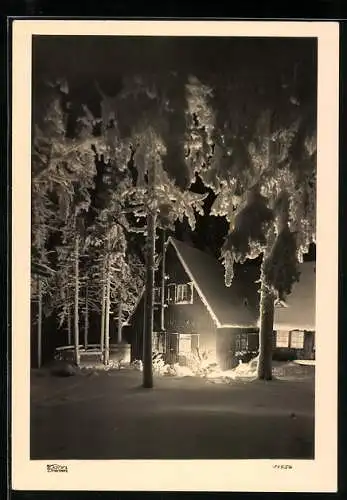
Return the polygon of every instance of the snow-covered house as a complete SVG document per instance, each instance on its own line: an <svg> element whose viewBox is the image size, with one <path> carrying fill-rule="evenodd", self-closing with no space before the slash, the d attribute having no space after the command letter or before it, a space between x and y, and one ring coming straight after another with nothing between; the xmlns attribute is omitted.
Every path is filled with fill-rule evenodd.
<svg viewBox="0 0 347 500"><path fill-rule="evenodd" d="M222 367L228 368L236 364L239 353L256 353L259 343L258 335L259 305L259 267L254 265L238 265L231 287L226 287L224 283L224 266L213 257L187 244L170 237L166 243L164 257L160 261L155 274L154 313L154 329L153 348L165 353L169 362L185 361L192 353L199 353L219 362ZM144 311L144 292L143 292L129 320L127 336L132 345L132 359L142 359L142 342ZM276 328L280 327L279 340L283 330L282 311L276 310ZM274 348L276 345L276 332L274 332ZM290 300L286 309L290 310ZM307 325L302 324L305 330Z"/></svg>
<svg viewBox="0 0 347 500"><path fill-rule="evenodd" d="M288 297L285 303L278 304L275 309L274 326L275 333L274 338L274 351L278 357L284 356L285 357L291 356L297 358L314 359L315 355L315 311L316 303L315 299L316 269L316 262L304 262L300 268L300 281L294 284L292 292Z"/></svg>

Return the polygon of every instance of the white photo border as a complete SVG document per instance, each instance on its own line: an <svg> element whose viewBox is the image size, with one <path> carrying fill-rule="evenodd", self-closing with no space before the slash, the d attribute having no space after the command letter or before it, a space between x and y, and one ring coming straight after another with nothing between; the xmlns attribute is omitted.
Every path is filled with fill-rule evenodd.
<svg viewBox="0 0 347 500"><path fill-rule="evenodd" d="M16 490L167 491L337 492L337 390L338 358L337 354L338 322L338 127L339 103L339 22L275 21L109 21L40 20L18 19L13 21L12 82L12 405L12 488ZM289 463L282 460L179 460L56 461L68 466L69 472L64 474L46 473L46 461L30 460L30 228L31 125L32 35L140 35L155 36L316 37L318 41L318 121L317 193L316 337L315 459L289 461L293 469L273 468L274 464Z"/></svg>

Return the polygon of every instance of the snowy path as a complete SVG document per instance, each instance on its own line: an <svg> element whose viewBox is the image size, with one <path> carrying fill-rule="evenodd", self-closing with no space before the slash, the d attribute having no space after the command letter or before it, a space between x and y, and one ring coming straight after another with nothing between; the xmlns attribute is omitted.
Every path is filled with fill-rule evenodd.
<svg viewBox="0 0 347 500"><path fill-rule="evenodd" d="M206 380L191 378L157 378L154 390L141 389L141 373L121 371L88 376L78 376L67 378L33 377L31 399L31 427L32 459L77 459L156 458L161 459L198 458L202 459L215 458L312 458L314 435L314 380L259 382L234 382L228 385L212 383Z"/></svg>

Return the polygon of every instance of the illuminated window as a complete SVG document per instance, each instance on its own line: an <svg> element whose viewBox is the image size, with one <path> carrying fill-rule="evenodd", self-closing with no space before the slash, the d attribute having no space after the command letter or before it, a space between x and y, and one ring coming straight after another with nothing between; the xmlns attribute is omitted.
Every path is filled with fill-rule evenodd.
<svg viewBox="0 0 347 500"><path fill-rule="evenodd" d="M304 345L304 333L305 332L296 330L291 332L291 340L290 347L292 348L299 349L303 349Z"/></svg>
<svg viewBox="0 0 347 500"><path fill-rule="evenodd" d="M190 283L188 284L183 284L177 285L176 292L176 303L186 304L188 303L192 303L193 295L193 291L192 284Z"/></svg>
<svg viewBox="0 0 347 500"><path fill-rule="evenodd" d="M276 347L283 348L288 348L289 346L289 332L287 331L277 331L276 336Z"/></svg>
<svg viewBox="0 0 347 500"><path fill-rule="evenodd" d="M180 334L179 337L179 350L180 354L190 354L192 349L191 335L189 334Z"/></svg>

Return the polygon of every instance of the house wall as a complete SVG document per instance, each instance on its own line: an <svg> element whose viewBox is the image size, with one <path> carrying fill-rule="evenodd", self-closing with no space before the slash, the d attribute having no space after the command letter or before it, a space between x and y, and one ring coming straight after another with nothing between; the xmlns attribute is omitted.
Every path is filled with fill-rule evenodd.
<svg viewBox="0 0 347 500"><path fill-rule="evenodd" d="M239 362L240 357L238 353L241 351L246 351L250 353L257 351L259 344L259 334L257 329L251 328L219 328L217 332L217 360L222 370L226 370L234 368ZM240 343L241 337L245 338L247 343L246 347L244 349Z"/></svg>
<svg viewBox="0 0 347 500"><path fill-rule="evenodd" d="M259 349L259 332L253 329L220 328L217 334L217 357L222 369L230 369L237 366L240 358L247 362L251 357L255 356ZM276 347L276 340L277 332L275 330L272 337L273 359L285 361L293 359L304 359L311 360L315 359L315 332L304 332L304 345L303 349L286 347ZM247 346L245 355L238 355L237 351L244 351L240 344L236 345L237 336L247 337Z"/></svg>
<svg viewBox="0 0 347 500"><path fill-rule="evenodd" d="M222 370L230 369L237 366L240 358L247 362L253 356L255 356L259 349L259 332L254 329L224 328L219 328L217 334L217 358ZM273 359L285 361L293 359L304 359L311 360L315 359L314 338L315 332L304 332L304 348L277 347L276 342L277 331L274 331L272 337L273 355ZM247 345L246 349L241 348L239 342L237 346L237 337L247 337ZM238 351L246 351L245 355L237 355Z"/></svg>
<svg viewBox="0 0 347 500"><path fill-rule="evenodd" d="M195 288L193 288L193 303L181 305L179 304L169 304L164 313L166 331L175 333L190 334L194 333L199 335L199 347L200 351L216 351L216 326L197 292Z"/></svg>
<svg viewBox="0 0 347 500"><path fill-rule="evenodd" d="M276 339L277 331L275 334L273 349L273 358L279 360L299 359L314 360L315 358L315 351L314 347L315 343L315 332L308 331L304 331L304 343L303 348L290 348L290 343L288 347L277 347L276 343ZM291 334L290 330L285 332L289 335L289 340Z"/></svg>
<svg viewBox="0 0 347 500"><path fill-rule="evenodd" d="M216 352L216 326L210 314L201 299L195 287L193 287L193 304L169 304L165 309L164 315L165 321L165 327L168 332L183 333L194 333L199 335L199 348L200 352L208 352L212 357ZM182 265L173 247L170 244L167 249L165 272L168 277L166 281L166 285L175 284L185 284L192 281ZM155 315L155 319L160 317L160 307ZM155 321L156 328L161 324Z"/></svg>

